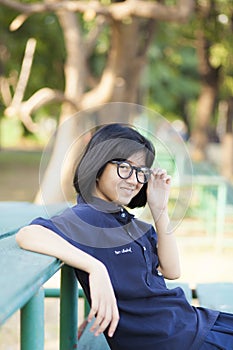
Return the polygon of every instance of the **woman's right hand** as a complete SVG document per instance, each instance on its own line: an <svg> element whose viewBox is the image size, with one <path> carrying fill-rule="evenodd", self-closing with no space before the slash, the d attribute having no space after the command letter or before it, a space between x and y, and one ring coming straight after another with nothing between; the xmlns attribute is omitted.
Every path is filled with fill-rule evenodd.
<svg viewBox="0 0 233 350"><path fill-rule="evenodd" d="M49 229L39 225L32 225L22 228L16 235L16 241L21 248L56 257L68 265L81 270L86 271L89 275L91 303L91 309L88 318L89 321L96 317L91 329L97 335L101 334L109 325L108 336L113 336L119 320L119 314L115 296L109 275L106 268L103 263L76 247L72 245L63 238Z"/></svg>
<svg viewBox="0 0 233 350"><path fill-rule="evenodd" d="M91 309L88 316L88 322L90 322L95 316L95 320L90 330L95 333L96 337L103 332L104 332L107 327L109 327L108 332L108 336L112 337L115 331L119 321L119 313L117 304L114 292L110 278L107 270L105 266L99 261L89 272L89 279L91 302Z"/></svg>

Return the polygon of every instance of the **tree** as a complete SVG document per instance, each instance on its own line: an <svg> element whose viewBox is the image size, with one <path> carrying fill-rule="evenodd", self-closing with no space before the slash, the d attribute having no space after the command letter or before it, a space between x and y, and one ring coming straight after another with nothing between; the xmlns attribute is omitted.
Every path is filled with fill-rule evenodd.
<svg viewBox="0 0 233 350"><path fill-rule="evenodd" d="M173 119L179 117L183 119L186 124L191 135L191 154L194 161L208 161L208 146L210 142L222 142L222 152L219 164L219 169L224 176L231 180L233 175L233 149L232 145L233 135L228 126L233 124L229 119L230 103L233 92L232 65L232 7L230 2L226 0L206 0L196 2L195 12L188 23L183 25L161 23L160 28L161 35L156 34L156 41L149 51L150 63L148 67L149 73L147 77L149 84L149 103L163 114L170 115ZM220 162L225 159L224 164Z"/></svg>
<svg viewBox="0 0 233 350"><path fill-rule="evenodd" d="M229 2L213 0L197 3L196 16L195 20L196 22L195 31L196 47L198 62L198 70L200 78L201 87L199 96L197 102L195 121L191 136L194 147L193 155L194 159L201 160L206 160L206 148L208 143L218 140L219 136L216 132L216 115L218 112L218 107L220 102L223 97L220 91L224 90L224 84L228 74L227 70L232 54L229 44L232 36L232 10ZM221 58L221 52L225 52L225 60ZM233 91L228 91L227 96L227 100ZM232 152L229 148L227 153Z"/></svg>
<svg viewBox="0 0 233 350"><path fill-rule="evenodd" d="M158 1L150 1L132 0L109 2L106 6L104 1L55 1L23 3L11 0L0 0L1 4L21 13L11 22L11 29L16 31L31 16L39 13L52 12L56 15L62 29L66 56L64 67L65 86L63 91L58 91L47 88L43 88L37 91L25 101L22 90L20 99L13 98L7 109L7 113L17 113L23 119L31 120L31 113L40 106L53 101L63 102L60 119L60 123L78 111L111 101L132 102L139 102L139 83L142 70L146 63L146 55L154 34L156 21L185 22L193 10L194 0L178 0L169 5ZM62 190L68 192L71 181L67 175L70 171L67 166L62 176L62 186L58 183L60 179L53 174L60 174L61 156L61 144L65 150L75 139L73 132L77 126L70 122L67 128L59 128L52 158L43 181L43 188L51 202L61 201L63 197ZM109 48L103 68L98 77L91 75L90 59L101 31L104 27L108 29ZM93 23L87 35L83 35L82 23ZM42 199L37 196L37 203Z"/></svg>
<svg viewBox="0 0 233 350"><path fill-rule="evenodd" d="M230 97L227 101L223 101L221 105L222 118L224 125L224 131L222 137L222 145L221 143L222 149L222 163L221 161L222 175L224 176L231 181L233 181L233 97Z"/></svg>

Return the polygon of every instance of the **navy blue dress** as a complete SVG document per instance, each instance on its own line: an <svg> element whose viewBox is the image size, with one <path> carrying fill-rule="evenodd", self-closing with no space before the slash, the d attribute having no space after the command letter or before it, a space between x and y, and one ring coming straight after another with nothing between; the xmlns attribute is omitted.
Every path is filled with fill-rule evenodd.
<svg viewBox="0 0 233 350"><path fill-rule="evenodd" d="M41 218L36 219L31 223L47 227L75 246L88 253L104 263L108 270L116 296L120 314L120 320L116 331L113 337L109 339L105 331L106 338L112 350L184 350L233 349L233 347L216 347L211 345L211 335L220 313L217 311L204 308L191 306L188 302L181 288L167 289L163 276L158 272L157 235L153 226L136 219L132 214L128 213L125 209L114 204L105 202L97 198L93 198L93 203L87 205L80 196L77 205L67 209L61 214L49 220ZM88 274L83 271L76 269L76 275L85 292L90 303L90 295L88 281ZM232 343L233 345L233 335L231 334ZM231 320L233 326L233 316Z"/></svg>

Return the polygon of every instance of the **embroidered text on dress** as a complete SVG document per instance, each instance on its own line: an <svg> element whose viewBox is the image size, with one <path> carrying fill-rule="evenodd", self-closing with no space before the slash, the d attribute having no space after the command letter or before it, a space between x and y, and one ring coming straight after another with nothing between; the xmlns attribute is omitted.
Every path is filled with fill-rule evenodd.
<svg viewBox="0 0 233 350"><path fill-rule="evenodd" d="M132 248L130 247L128 248L124 248L121 250L116 250L114 251L116 255L127 253L132 253Z"/></svg>

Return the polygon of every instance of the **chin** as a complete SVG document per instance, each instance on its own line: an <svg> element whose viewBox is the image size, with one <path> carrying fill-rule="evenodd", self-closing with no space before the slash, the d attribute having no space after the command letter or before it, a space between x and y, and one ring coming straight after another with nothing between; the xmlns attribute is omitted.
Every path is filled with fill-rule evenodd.
<svg viewBox="0 0 233 350"><path fill-rule="evenodd" d="M131 202L132 198L128 199L125 198L123 199L120 200L120 199L116 202L120 205L126 206Z"/></svg>

